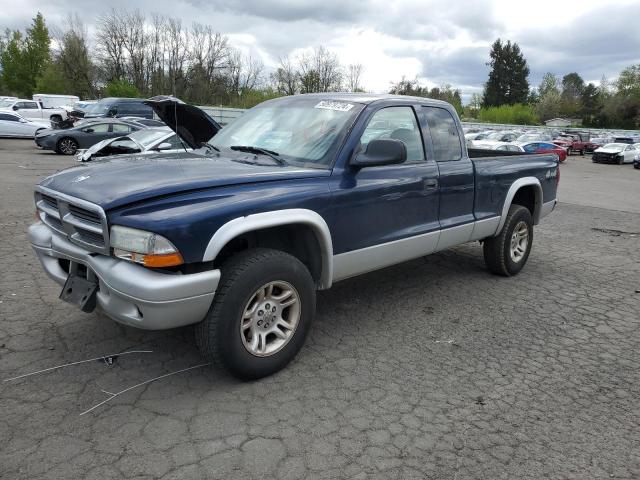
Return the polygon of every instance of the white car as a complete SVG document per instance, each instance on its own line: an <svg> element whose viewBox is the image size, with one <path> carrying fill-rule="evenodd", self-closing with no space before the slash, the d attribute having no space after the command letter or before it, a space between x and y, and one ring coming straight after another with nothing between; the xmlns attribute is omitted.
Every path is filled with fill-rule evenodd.
<svg viewBox="0 0 640 480"><path fill-rule="evenodd" d="M609 143L599 148L594 151L592 159L594 163L615 163L620 164L633 162L634 158L639 152L634 144L618 143Z"/></svg>
<svg viewBox="0 0 640 480"><path fill-rule="evenodd" d="M473 148L501 151L524 152L522 146L509 142L496 141L488 140L482 141L477 141L473 143Z"/></svg>
<svg viewBox="0 0 640 480"><path fill-rule="evenodd" d="M173 153L187 149L191 150L189 146L183 143L173 131L167 127L159 128L146 128L129 134L125 136L104 140L99 142L87 149L79 151L76 155L76 160L82 162L86 162L99 157L132 154L136 154Z"/></svg>
<svg viewBox="0 0 640 480"><path fill-rule="evenodd" d="M38 132L46 129L49 122L35 121L26 119L19 114L9 110L0 110L0 137L30 138L34 138Z"/></svg>

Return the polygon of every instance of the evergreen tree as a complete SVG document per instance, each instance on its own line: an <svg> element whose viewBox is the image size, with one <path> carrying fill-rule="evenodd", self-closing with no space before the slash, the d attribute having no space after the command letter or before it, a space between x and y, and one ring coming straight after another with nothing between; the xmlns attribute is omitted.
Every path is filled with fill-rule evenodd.
<svg viewBox="0 0 640 480"><path fill-rule="evenodd" d="M581 76L577 73L573 72L564 76L562 80L562 91L561 95L562 99L562 112L564 116L573 117L579 113L581 109L581 99L585 84Z"/></svg>
<svg viewBox="0 0 640 480"><path fill-rule="evenodd" d="M24 54L28 71L27 85L24 87L28 97L32 95L35 88L38 77L42 75L50 60L50 38L48 29L45 24L44 17L39 11L33 20L31 28L27 29L25 40L25 50Z"/></svg>
<svg viewBox="0 0 640 480"><path fill-rule="evenodd" d="M14 94L30 98L34 92L37 80L41 76L50 61L50 37L42 15L38 13L34 18L31 26L24 35L19 31L15 31L8 34L9 38L0 56L0 67L2 71L2 81L6 90Z"/></svg>
<svg viewBox="0 0 640 480"><path fill-rule="evenodd" d="M508 40L505 44L498 38L491 47L490 60L487 64L491 67L488 80L485 86L483 101L484 106L499 106L505 104L527 103L529 93L529 85L528 81L529 69L526 61L518 45Z"/></svg>
<svg viewBox="0 0 640 480"><path fill-rule="evenodd" d="M0 59L0 67L2 71L2 82L8 94L24 96L24 88L27 80L27 75L26 62L24 56L24 41L22 33L19 31L7 32L8 38L1 54Z"/></svg>

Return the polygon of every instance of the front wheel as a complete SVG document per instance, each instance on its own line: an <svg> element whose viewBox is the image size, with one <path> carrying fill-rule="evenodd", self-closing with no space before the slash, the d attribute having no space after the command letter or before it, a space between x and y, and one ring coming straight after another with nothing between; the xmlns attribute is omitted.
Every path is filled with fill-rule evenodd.
<svg viewBox="0 0 640 480"><path fill-rule="evenodd" d="M203 355L215 364L222 366L233 375L242 379L256 379L270 375L285 367L295 356L303 345L315 314L315 284L307 268L296 258L282 251L267 249L252 249L237 254L221 266L222 276L212 305L206 317L196 328L196 342Z"/></svg>
<svg viewBox="0 0 640 480"><path fill-rule="evenodd" d="M504 276L511 276L519 273L526 263L531 250L533 239L533 223L530 211L525 207L518 205L512 205L509 209L505 223L500 233L496 236L485 240L483 246L484 259L488 268L492 273Z"/></svg>

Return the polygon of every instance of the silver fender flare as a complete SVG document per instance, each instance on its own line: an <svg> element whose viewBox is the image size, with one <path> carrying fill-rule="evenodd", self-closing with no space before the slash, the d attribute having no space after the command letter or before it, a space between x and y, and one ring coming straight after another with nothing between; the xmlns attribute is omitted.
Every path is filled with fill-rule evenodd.
<svg viewBox="0 0 640 480"><path fill-rule="evenodd" d="M500 233L504 225L509 209L518 190L523 187L531 185L535 186L535 205L533 217L533 223L538 225L539 221L543 198L543 191L539 179L535 177L524 177L518 179L512 184L507 193L503 206L499 224L494 235L496 235Z"/></svg>
<svg viewBox="0 0 640 480"><path fill-rule="evenodd" d="M303 224L311 227L316 236L321 249L322 269L319 288L324 290L331 287L333 275L333 251L331 235L328 226L323 218L316 212L306 209L286 209L281 210L259 213L233 219L221 226L210 239L203 256L203 262L213 261L219 253L228 242L242 234L261 229L278 226L296 224Z"/></svg>

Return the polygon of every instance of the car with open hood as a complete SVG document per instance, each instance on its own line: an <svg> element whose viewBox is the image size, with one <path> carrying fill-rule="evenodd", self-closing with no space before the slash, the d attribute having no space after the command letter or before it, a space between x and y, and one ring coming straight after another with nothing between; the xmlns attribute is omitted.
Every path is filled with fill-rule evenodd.
<svg viewBox="0 0 640 480"><path fill-rule="evenodd" d="M76 154L76 159L82 162L91 161L92 159L109 156L134 154L139 155L150 155L160 153L176 153L180 151L192 150L185 142L181 140L173 130L165 126L166 127L147 128L136 131L124 136L111 139L107 139L100 142L85 150L79 150Z"/></svg>
<svg viewBox="0 0 640 480"><path fill-rule="evenodd" d="M531 252L535 226L554 209L560 173L557 155L467 150L456 108L445 102L419 97L393 95L325 93L284 97L262 102L222 129L202 110L166 97L149 99L146 104L194 150L148 155L121 155L84 162L43 179L34 189L38 221L29 228L29 240L46 273L61 286L60 298L89 313L97 308L116 321L142 329L165 329L194 324L197 343L204 357L243 379L255 379L281 370L300 350L312 325L316 302L328 299L316 293L339 281L468 242L481 241L485 263L491 272L507 277L522 271Z"/></svg>
<svg viewBox="0 0 640 480"><path fill-rule="evenodd" d="M631 163L634 161L634 157L639 153L634 144L628 143L618 143L609 143L595 150L592 157L592 161L595 163L611 163L618 164Z"/></svg>

